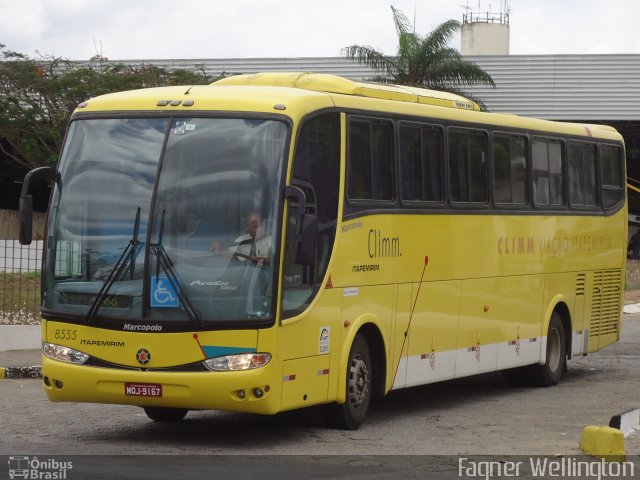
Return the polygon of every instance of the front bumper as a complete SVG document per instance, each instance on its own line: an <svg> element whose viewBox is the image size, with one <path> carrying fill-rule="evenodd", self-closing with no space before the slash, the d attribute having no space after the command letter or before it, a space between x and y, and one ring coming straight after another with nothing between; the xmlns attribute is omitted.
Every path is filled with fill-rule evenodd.
<svg viewBox="0 0 640 480"><path fill-rule="evenodd" d="M42 356L42 373L45 390L50 400L56 402L79 402L179 408L224 410L265 414L274 414L280 410L280 393L275 358L267 365L258 369L235 372L172 372L136 369L103 368L65 363ZM129 396L125 394L125 383L145 383L162 385L162 397ZM257 388L263 392L260 397L255 394Z"/></svg>

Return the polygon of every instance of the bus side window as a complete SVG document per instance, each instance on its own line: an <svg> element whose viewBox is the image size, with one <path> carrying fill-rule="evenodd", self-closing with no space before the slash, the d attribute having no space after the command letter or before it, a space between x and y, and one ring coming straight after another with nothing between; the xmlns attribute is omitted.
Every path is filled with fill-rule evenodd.
<svg viewBox="0 0 640 480"><path fill-rule="evenodd" d="M623 170L624 166L621 147L609 145L602 145L600 149L601 170L602 182L602 205L605 210L612 210L623 200L625 191Z"/></svg>
<svg viewBox="0 0 640 480"><path fill-rule="evenodd" d="M340 169L340 116L336 113L327 113L312 118L303 124L299 133L295 152L291 183L302 188L307 198L307 212L316 214L318 222L316 260L313 265L303 266L295 263L297 209L290 203L285 244L283 276L282 318L289 318L301 312L311 301L316 293L321 287L333 247L336 233L336 224L338 208Z"/></svg>
<svg viewBox="0 0 640 480"><path fill-rule="evenodd" d="M487 148L487 140L484 132L458 129L451 129L448 134L449 154L450 196L452 202L456 203L460 202L484 204L488 203Z"/></svg>
<svg viewBox="0 0 640 480"><path fill-rule="evenodd" d="M442 175L442 155L443 135L441 129L424 125L414 124L401 124L399 131L399 157L401 169L401 195L403 201L443 202Z"/></svg>
<svg viewBox="0 0 640 480"><path fill-rule="evenodd" d="M389 201L393 200L394 168L393 124L389 121L370 119L353 119L349 122L348 145L348 197L353 200L378 200Z"/></svg>
<svg viewBox="0 0 640 480"><path fill-rule="evenodd" d="M494 196L496 204L511 205L522 205L528 203L526 188L526 138L522 136L499 134L495 134L493 138L494 191Z"/></svg>
<svg viewBox="0 0 640 480"><path fill-rule="evenodd" d="M533 184L533 195L534 205L539 206L562 206L562 144L558 141L535 139L532 144Z"/></svg>
<svg viewBox="0 0 640 480"><path fill-rule="evenodd" d="M592 144L572 143L568 145L568 177L569 201L571 207L592 207L597 204L596 187L595 163L596 159L596 146Z"/></svg>

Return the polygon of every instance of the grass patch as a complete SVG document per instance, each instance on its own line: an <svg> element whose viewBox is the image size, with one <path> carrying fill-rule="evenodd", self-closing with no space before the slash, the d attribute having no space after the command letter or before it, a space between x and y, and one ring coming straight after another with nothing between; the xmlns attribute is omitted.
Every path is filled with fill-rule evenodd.
<svg viewBox="0 0 640 480"><path fill-rule="evenodd" d="M0 324L36 324L40 322L40 310L41 296L40 292L41 280L40 272L15 273L7 272L0 272Z"/></svg>

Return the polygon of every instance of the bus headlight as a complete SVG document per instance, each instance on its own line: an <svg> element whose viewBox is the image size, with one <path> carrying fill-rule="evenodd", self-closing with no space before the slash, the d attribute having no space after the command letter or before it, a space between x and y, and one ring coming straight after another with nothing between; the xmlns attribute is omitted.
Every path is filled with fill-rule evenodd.
<svg viewBox="0 0 640 480"><path fill-rule="evenodd" d="M43 352L46 357L63 362L77 364L83 364L89 359L89 355L86 354L67 347L48 343L43 343Z"/></svg>
<svg viewBox="0 0 640 480"><path fill-rule="evenodd" d="M239 371L259 368L268 364L272 357L269 353L246 353L242 354L238 354L218 357L206 360L203 363L206 368L212 371Z"/></svg>

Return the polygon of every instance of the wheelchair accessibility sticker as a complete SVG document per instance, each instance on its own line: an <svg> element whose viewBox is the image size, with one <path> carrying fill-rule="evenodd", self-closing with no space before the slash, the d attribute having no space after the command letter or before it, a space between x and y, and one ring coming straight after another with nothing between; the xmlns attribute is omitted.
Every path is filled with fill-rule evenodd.
<svg viewBox="0 0 640 480"><path fill-rule="evenodd" d="M151 279L151 298L150 307L179 307L180 303L178 295L171 282L167 277L159 276L153 276Z"/></svg>

